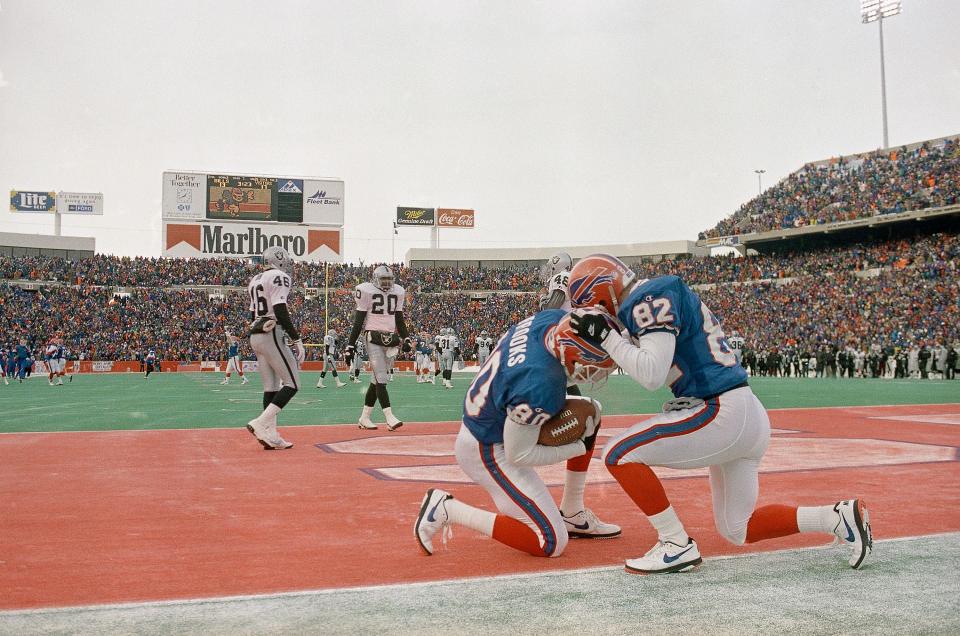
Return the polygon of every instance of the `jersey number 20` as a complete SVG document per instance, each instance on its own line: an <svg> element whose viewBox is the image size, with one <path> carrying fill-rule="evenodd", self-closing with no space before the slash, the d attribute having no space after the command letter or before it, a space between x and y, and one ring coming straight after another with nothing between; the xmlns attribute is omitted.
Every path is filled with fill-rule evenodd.
<svg viewBox="0 0 960 636"><path fill-rule="evenodd" d="M385 313L389 315L394 315L396 312L398 300L397 296L389 293L385 298L383 294L372 294L372 300L371 313L381 315Z"/></svg>

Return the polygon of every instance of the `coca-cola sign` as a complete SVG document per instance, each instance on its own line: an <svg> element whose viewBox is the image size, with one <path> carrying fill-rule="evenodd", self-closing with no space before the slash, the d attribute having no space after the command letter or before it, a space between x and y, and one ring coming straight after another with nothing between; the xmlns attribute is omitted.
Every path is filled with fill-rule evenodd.
<svg viewBox="0 0 960 636"><path fill-rule="evenodd" d="M438 227L448 227L473 228L475 220L475 211L471 209L450 209L438 208L437 213L437 223Z"/></svg>

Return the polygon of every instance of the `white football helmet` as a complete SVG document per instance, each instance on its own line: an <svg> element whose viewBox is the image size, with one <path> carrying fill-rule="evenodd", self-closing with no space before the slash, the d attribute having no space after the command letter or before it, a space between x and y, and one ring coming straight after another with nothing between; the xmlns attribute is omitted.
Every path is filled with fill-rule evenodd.
<svg viewBox="0 0 960 636"><path fill-rule="evenodd" d="M373 284L383 291L388 291L393 287L394 281L394 274L391 268L385 265L379 265L374 271L372 277Z"/></svg>
<svg viewBox="0 0 960 636"><path fill-rule="evenodd" d="M567 252L561 252L556 254L546 261L541 269L541 278L546 283L555 274L559 272L572 270L573 265L572 258Z"/></svg>
<svg viewBox="0 0 960 636"><path fill-rule="evenodd" d="M279 269L292 276L293 270L293 261L288 252L283 248L279 246L270 246L262 253L262 259L263 263L271 268Z"/></svg>
<svg viewBox="0 0 960 636"><path fill-rule="evenodd" d="M328 335L331 336L336 336L336 331L333 329L329 329L328 331Z"/></svg>

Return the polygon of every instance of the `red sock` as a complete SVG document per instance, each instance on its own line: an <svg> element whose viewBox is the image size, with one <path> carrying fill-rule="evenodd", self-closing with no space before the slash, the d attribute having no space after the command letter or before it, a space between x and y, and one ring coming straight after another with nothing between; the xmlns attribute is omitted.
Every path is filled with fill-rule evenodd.
<svg viewBox="0 0 960 636"><path fill-rule="evenodd" d="M519 520L499 513L494 522L492 538L508 546L535 556L547 557L541 545L539 537L534 530Z"/></svg>
<svg viewBox="0 0 960 636"><path fill-rule="evenodd" d="M567 470L575 472L585 472L588 470L593 454L593 448L582 455L567 460L566 466Z"/></svg>
<svg viewBox="0 0 960 636"><path fill-rule="evenodd" d="M753 513L748 523L746 541L750 543L799 533L797 521L797 508L793 506L779 505L775 504L757 508Z"/></svg>
<svg viewBox="0 0 960 636"><path fill-rule="evenodd" d="M650 467L644 464L632 463L615 465L608 465L608 469L637 506L649 517L662 512L668 508L670 504L660 481Z"/></svg>

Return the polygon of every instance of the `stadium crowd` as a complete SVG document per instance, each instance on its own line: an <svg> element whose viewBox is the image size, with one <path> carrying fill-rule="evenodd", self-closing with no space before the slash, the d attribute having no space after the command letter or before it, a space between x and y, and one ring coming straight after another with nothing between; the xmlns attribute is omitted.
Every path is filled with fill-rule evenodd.
<svg viewBox="0 0 960 636"><path fill-rule="evenodd" d="M638 264L637 269L643 278L674 272L695 286L707 284L699 293L724 322L727 332L737 331L747 340L745 354L761 361L805 352L836 358L849 347L861 352L874 348L897 351L960 342L960 233L945 232L911 240L873 241L844 248L743 258L706 258ZM240 331L247 319L247 296L241 288L212 294L209 290L170 287L187 281L244 283L254 270L233 261L201 260L127 259L99 256L91 262L19 257L0 259L0 276L48 281L38 292L0 281L0 340L2 345L26 336L37 350L55 333L62 332L72 355L86 359L131 360L152 348L165 360L215 360L224 358L224 330ZM515 284L524 291L540 290L538 271L423 269L399 269L397 281L408 289L407 322L415 333L432 336L442 327L453 327L468 355L481 329L495 336L537 307L538 293L505 292ZM342 286L330 289L326 306L323 293L299 287L291 296L291 309L308 341L319 342L328 327L342 336L350 331L354 307L352 286L367 277L371 267L331 267ZM297 266L296 279L302 281L323 271L322 266ZM494 292L481 299L456 290L486 285ZM139 276L157 284L168 274L178 282L145 286ZM103 279L130 286L121 295ZM319 351L311 348L309 357L317 359ZM66 279L74 284L53 284Z"/></svg>
<svg viewBox="0 0 960 636"><path fill-rule="evenodd" d="M926 142L912 149L905 147L898 150L882 151L808 164L745 204L736 212L713 228L700 234L701 239L845 221L865 217L957 204L960 198L960 139L954 137L941 143Z"/></svg>
<svg viewBox="0 0 960 636"><path fill-rule="evenodd" d="M831 247L740 258L729 256L639 262L631 265L639 276L646 278L669 273L678 275L691 285L785 278L835 271L864 270L883 267L904 268L926 260L947 261L960 257L960 236L956 233L943 233L910 240L877 240L860 242L840 250ZM0 278L60 282L75 285L99 285L121 287L233 286L244 287L257 268L254 264L242 260L132 258L99 255L91 259L72 261L60 258L0 256ZM476 290L534 292L542 287L539 267L482 269L470 267L415 268L393 265L398 281L410 292L432 293ZM350 289L369 278L372 266L329 264L329 288ZM305 263L296 265L297 286L309 288L323 288L327 280L324 264Z"/></svg>

